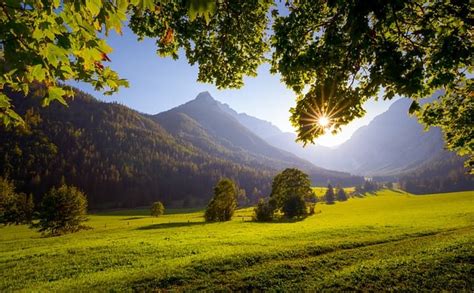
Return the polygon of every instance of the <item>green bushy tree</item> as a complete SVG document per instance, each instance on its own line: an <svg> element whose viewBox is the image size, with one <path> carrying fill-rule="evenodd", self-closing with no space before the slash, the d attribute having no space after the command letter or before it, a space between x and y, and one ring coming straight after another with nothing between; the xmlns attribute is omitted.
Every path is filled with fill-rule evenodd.
<svg viewBox="0 0 474 293"><path fill-rule="evenodd" d="M160 216L164 214L165 208L162 202L158 201L153 203L150 210L151 214L151 216L156 217Z"/></svg>
<svg viewBox="0 0 474 293"><path fill-rule="evenodd" d="M209 222L223 221L227 221L231 220L235 210L237 207L237 200L239 192L239 188L238 188L233 180L226 178L220 180L214 188L214 195L207 207L205 213L205 220Z"/></svg>
<svg viewBox="0 0 474 293"><path fill-rule="evenodd" d="M310 200L314 195L311 186L311 182L308 175L300 170L293 168L287 168L282 172L275 176L272 185L272 191L270 196L275 202L276 208L281 210L288 218L298 217L306 215L306 200Z"/></svg>
<svg viewBox="0 0 474 293"><path fill-rule="evenodd" d="M254 210L255 215L254 216L255 220L259 222L268 222L273 220L274 215L276 208L276 204L274 200L268 200L260 199L257 204L256 208Z"/></svg>
<svg viewBox="0 0 474 293"><path fill-rule="evenodd" d="M47 233L54 235L59 235L67 233L76 232L85 227L81 224L87 220L87 199L84 193L75 187L73 186L63 185L58 188L53 187L42 199L38 215L39 222L33 225L34 228L38 228L40 232Z"/></svg>

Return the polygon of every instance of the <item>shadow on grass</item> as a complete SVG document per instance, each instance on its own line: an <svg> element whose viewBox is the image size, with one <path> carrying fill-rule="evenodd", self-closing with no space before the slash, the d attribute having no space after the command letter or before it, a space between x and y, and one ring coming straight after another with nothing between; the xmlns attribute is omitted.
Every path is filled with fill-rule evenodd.
<svg viewBox="0 0 474 293"><path fill-rule="evenodd" d="M135 216L137 217L132 217L120 219L123 221L132 220L144 219L149 217L143 216Z"/></svg>
<svg viewBox="0 0 474 293"><path fill-rule="evenodd" d="M88 213L97 216L122 216L137 217L141 216L145 217L150 216L150 211L148 207L139 207L141 208L121 209L97 210L92 210ZM167 215L193 213L200 211L203 211L204 208L200 207L198 208L166 208L165 215Z"/></svg>
<svg viewBox="0 0 474 293"><path fill-rule="evenodd" d="M207 224L204 222L172 222L170 223L164 223L154 224L137 228L136 230L145 230L164 229L173 228L186 227L199 226Z"/></svg>
<svg viewBox="0 0 474 293"><path fill-rule="evenodd" d="M292 218L288 218L284 217L274 218L273 220L269 221L262 221L252 220L253 223L261 223L266 224L264 223L271 224L280 224L295 223L303 221L311 215L310 215L306 217Z"/></svg>

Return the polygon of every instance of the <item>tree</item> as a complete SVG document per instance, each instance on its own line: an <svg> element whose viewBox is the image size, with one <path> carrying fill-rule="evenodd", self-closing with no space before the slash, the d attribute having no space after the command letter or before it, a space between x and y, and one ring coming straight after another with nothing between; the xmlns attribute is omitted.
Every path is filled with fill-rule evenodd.
<svg viewBox="0 0 474 293"><path fill-rule="evenodd" d="M305 199L303 197L296 195L292 195L287 198L283 204L282 208L282 212L284 213L287 218L303 217L307 215L307 208Z"/></svg>
<svg viewBox="0 0 474 293"><path fill-rule="evenodd" d="M335 196L333 188L331 184L328 184L328 186L325 194L324 197L327 204L333 204L335 200Z"/></svg>
<svg viewBox="0 0 474 293"><path fill-rule="evenodd" d="M409 113L417 113L426 126L440 126L444 132L447 147L461 154L470 154L472 161L474 152L472 120L474 109L474 101L470 96L472 85L473 39L470 35L472 27L472 8L469 1L430 1L422 0L390 2L376 1L344 1L304 0L290 2L288 14L275 17L273 29L275 35L272 39L273 54L271 71L280 73L284 82L298 94L297 105L292 110L291 120L298 133L298 140L307 143L324 134L328 127L333 133L339 131L340 127L365 114L362 104L369 99L377 96L381 91L384 99L392 99L396 94L414 99ZM433 102L420 107L419 100L432 94L443 88L443 93ZM317 122L320 117L328 117L329 126L321 126Z"/></svg>
<svg viewBox="0 0 474 293"><path fill-rule="evenodd" d="M90 84L97 90L106 90L105 94L115 93L120 87L128 86L128 82L117 75L106 63L111 61L108 55L113 49L106 43L105 38L112 30L122 35L122 26L131 13L135 18L146 13L151 13L161 20L160 11L167 0L101 0L71 1L57 0L49 1L7 0L0 3L0 25L2 29L0 33L0 90L8 88L28 94L33 84L41 84L38 94L42 96L44 105L48 105L54 100L66 105L66 97L72 97L74 93L67 87L61 86L60 82L71 80L83 81ZM201 17L208 21L210 16L216 9L214 1L183 0L179 1L179 10L187 13L186 17L191 21ZM11 104L11 97L4 93L0 93L0 120L5 124L23 124L23 120L14 110ZM173 33L170 29L166 38L169 43Z"/></svg>
<svg viewBox="0 0 474 293"><path fill-rule="evenodd" d="M38 228L40 232L49 233L52 235L59 235L71 232L75 232L83 228L82 223L87 220L87 199L84 193L73 186L63 185L58 188L53 187L43 198L40 207L38 216L39 222L33 225L34 228Z"/></svg>
<svg viewBox="0 0 474 293"><path fill-rule="evenodd" d="M159 201L152 203L151 212L151 216L156 217L157 217L164 214L165 209L163 204Z"/></svg>
<svg viewBox="0 0 474 293"><path fill-rule="evenodd" d="M336 190L336 199L339 201L346 201L348 199L347 196L347 195L344 189L340 187L337 187Z"/></svg>
<svg viewBox="0 0 474 293"><path fill-rule="evenodd" d="M33 215L34 205L32 195L27 196L26 194L22 193L16 193L15 188L13 182L6 179L0 177L0 224L6 224L4 225L15 224L27 224L31 223Z"/></svg>
<svg viewBox="0 0 474 293"><path fill-rule="evenodd" d="M298 169L292 168L288 168L283 171L274 177L272 184L272 191L270 196L275 202L276 208L281 210L285 215L287 217L291 218L306 215L306 205L305 200L310 200L314 195L311 186L311 182L308 175ZM304 209L301 207L304 206Z"/></svg>
<svg viewBox="0 0 474 293"><path fill-rule="evenodd" d="M266 54L272 51L271 72L280 74L284 83L295 91L297 104L291 111L291 121L297 129L299 141L311 143L328 129L335 132L351 121L365 114L362 103L383 93L383 99L390 99L397 95L412 98L413 102L410 112L417 114L426 126L438 126L443 130L447 147L459 154L468 154L473 162L474 150L472 120L474 109L474 101L471 97L473 48L471 3L467 1L433 1L421 0L390 2L368 1L285 0L286 7L269 12L273 4L281 1L261 0L238 1L196 0L171 1L159 0L90 0L80 3L76 1L7 1L0 4L1 46L0 88L10 88L27 94L31 84L44 84L41 89L45 106L55 100L65 104L65 97L72 95L72 90L59 86L58 82L73 79L89 83L97 89L106 89L106 93L114 92L128 83L103 63L111 61L107 55L113 49L106 44L104 36L111 30L121 33L122 25L130 15L129 25L139 38L156 37L159 55L178 58L178 50L183 49L190 64L199 66L198 81L215 83L219 88L242 87L244 75L255 76L258 66L267 60ZM0 118L5 124L22 120L13 109L10 102L11 97L4 93L0 94ZM420 106L419 100L440 89L444 92L433 102ZM328 117L329 125L318 125L320 117ZM272 30L267 29L271 22Z"/></svg>
<svg viewBox="0 0 474 293"><path fill-rule="evenodd" d="M225 178L220 180L214 188L214 195L209 203L205 212L205 220L209 222L224 221L229 221L232 217L237 206L237 200L239 189L231 179Z"/></svg>
<svg viewBox="0 0 474 293"><path fill-rule="evenodd" d="M256 207L254 210L255 216L254 216L256 221L263 222L268 222L273 220L274 214L276 208L275 203L275 201L269 200L265 200L261 198L258 202Z"/></svg>

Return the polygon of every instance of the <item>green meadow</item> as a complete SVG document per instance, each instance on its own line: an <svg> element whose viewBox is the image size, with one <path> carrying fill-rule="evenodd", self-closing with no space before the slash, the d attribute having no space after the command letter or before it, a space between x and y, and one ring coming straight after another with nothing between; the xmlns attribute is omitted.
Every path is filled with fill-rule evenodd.
<svg viewBox="0 0 474 293"><path fill-rule="evenodd" d="M376 194L330 205L317 203L316 214L300 221L263 223L251 222L252 208L238 210L232 222L204 224L201 210L172 210L158 218L150 218L145 210L120 211L90 215L87 225L93 229L58 237L44 237L25 226L0 227L0 291L148 291L166 289L182 291L193 290L284 290L292 291L343 290L385 291L389 290L474 291L474 192L465 192L416 196L399 191L383 190Z"/></svg>

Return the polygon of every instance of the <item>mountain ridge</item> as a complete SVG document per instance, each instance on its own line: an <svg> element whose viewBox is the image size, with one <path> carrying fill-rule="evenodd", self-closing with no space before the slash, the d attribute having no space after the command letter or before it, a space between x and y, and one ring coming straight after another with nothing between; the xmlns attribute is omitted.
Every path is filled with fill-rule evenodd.
<svg viewBox="0 0 474 293"><path fill-rule="evenodd" d="M46 108L40 107L40 100L34 97L33 92L26 98L17 93L9 93L17 111L23 115L28 123L28 128L1 129L0 134L0 176L7 176L16 182L19 192L33 193L37 201L50 188L64 182L77 186L87 193L90 207L95 209L132 207L147 205L159 199L169 206L184 207L205 205L211 196L213 187L221 177L233 178L246 192L251 201L256 201L258 197L268 194L273 176L288 164L293 156L272 159L273 152L282 155L282 151L265 146L263 152L268 151L267 157L236 147L232 148L232 141L217 140L214 133L210 132L203 121L197 121L184 113L172 113L172 121L164 117L160 124L153 115L145 115L120 104L103 102L77 90L75 99L68 102L68 108L55 103ZM332 178L338 182L361 180L360 177L352 177L345 173L313 168L315 177L322 185ZM260 138L253 139L254 133L248 133L248 129L220 113L223 117L243 134L247 134L250 142L258 143Z"/></svg>

